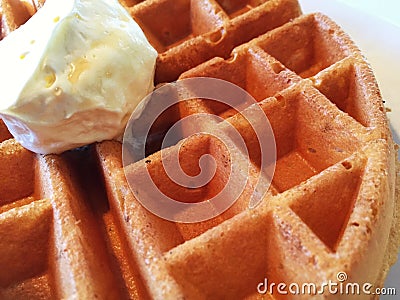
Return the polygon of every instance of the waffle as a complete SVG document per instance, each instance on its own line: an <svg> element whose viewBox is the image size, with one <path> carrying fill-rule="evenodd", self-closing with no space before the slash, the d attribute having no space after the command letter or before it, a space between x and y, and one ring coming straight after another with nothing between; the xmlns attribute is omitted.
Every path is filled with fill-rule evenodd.
<svg viewBox="0 0 400 300"><path fill-rule="evenodd" d="M146 158L123 168L121 142L105 141L59 155L37 155L21 147L0 124L0 299L50 299L54 298L101 299L190 299L219 298L278 299L288 297L274 293L259 294L256 287L265 280L276 283L320 283L337 279L338 272L346 272L348 282L371 283L377 287L382 286L390 265L394 263L400 240L396 183L396 153L379 90L371 70L358 48L332 20L321 14L302 15L297 2L287 0L251 1L121 0L159 53L155 83L198 77L219 78L236 84L252 95L259 102L239 112L231 107L198 97L171 107L156 122L149 138ZM126 178L139 181L147 171L151 174L154 182L162 191L178 201L205 201L221 190L229 175L225 170L230 167L229 155L234 155L239 163L250 164L249 177L243 192L233 206L213 219L191 224L168 221L153 214L143 207L130 188ZM254 131L244 115L256 105L267 115L275 136L277 161L270 188L256 207L248 207L256 182L263 174L261 164L262 151ZM209 154L217 158L216 176L205 186L194 190L181 187L169 179L163 167L162 156L178 153L184 171L197 173L199 157ZM158 152L162 136L175 121L200 113L212 113L228 122L196 122L182 130L203 132L183 139L177 144ZM2 35L6 34L20 25L41 6L37 3L2 0ZM206 133L216 129L229 136L228 123L240 133L247 145L248 157L239 149L227 149L215 136ZM293 296L293 298L310 299L310 295ZM344 298L326 293L325 298Z"/></svg>

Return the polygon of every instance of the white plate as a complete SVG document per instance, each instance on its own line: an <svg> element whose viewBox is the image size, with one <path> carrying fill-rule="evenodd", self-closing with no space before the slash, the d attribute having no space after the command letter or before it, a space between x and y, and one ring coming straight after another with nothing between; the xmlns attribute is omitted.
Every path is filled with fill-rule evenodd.
<svg viewBox="0 0 400 300"><path fill-rule="evenodd" d="M400 144L400 79L399 75L400 69L400 27L393 24L397 22L389 22L368 12L365 4L362 10L347 5L341 2L332 0L328 1L299 0L304 13L315 12L319 11L327 15L343 28L351 37L363 52L373 69L381 90L382 95L386 102L386 106L392 110L388 114L390 121L393 134L396 142ZM395 287L397 291L397 296L381 296L380 300L400 299L400 252L399 259L396 265L392 267L391 271L386 281L386 287ZM380 0L379 4L383 7L384 4Z"/></svg>

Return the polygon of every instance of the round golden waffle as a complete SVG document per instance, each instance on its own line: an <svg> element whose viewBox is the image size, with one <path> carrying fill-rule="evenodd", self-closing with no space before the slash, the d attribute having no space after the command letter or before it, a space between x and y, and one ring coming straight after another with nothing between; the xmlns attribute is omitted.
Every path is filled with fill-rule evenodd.
<svg viewBox="0 0 400 300"><path fill-rule="evenodd" d="M269 120L275 137L277 162L271 185L258 206L250 209L249 204L256 178L263 176L260 165L261 150L255 133L244 115L252 106L238 112L226 105L199 98L181 102L164 113L156 122L151 135L161 137L176 120L200 113L216 114L228 122L243 136L251 163L249 180L237 202L222 214L210 220L191 224L168 221L153 214L142 206L128 185L123 167L121 142L107 141L59 155L37 155L23 148L11 138L4 125L0 124L0 298L5 299L76 299L220 299L255 298L286 299L289 295L261 291L267 278L269 284L312 283L319 285L329 281L359 283L370 283L375 287L381 287L389 267L396 258L399 242L399 206L396 191L396 153L379 90L369 65L349 37L329 18L320 14L303 15L296 0L227 1L223 0L148 0L144 1L122 1L159 53L155 83L162 83L180 79L203 77L219 78L236 84L254 97ZM205 154L220 158L240 150L221 147L217 138L205 133L188 137L176 145L159 151L158 138L149 144L149 156L127 167L126 177L139 180L144 172L153 173L154 182L175 199L184 202L189 198L199 202L209 199L228 178L224 159L217 159L217 179L196 191L178 187L164 172L161 154L178 151L186 170L197 170L198 158ZM2 0L2 36L24 23L40 7L39 3ZM198 122L183 130L206 131L223 126L224 122L204 123ZM330 294L326 291L323 295L290 295L296 299L324 298L347 299L348 295ZM375 297L363 294L362 299Z"/></svg>

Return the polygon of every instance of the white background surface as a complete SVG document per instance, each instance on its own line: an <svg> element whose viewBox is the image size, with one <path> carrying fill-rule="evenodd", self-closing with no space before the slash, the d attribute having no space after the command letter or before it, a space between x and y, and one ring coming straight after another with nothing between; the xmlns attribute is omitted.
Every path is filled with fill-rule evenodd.
<svg viewBox="0 0 400 300"><path fill-rule="evenodd" d="M329 16L345 30L352 38L363 52L373 69L382 93L383 98L386 100L386 104L392 111L388 113L391 124L393 134L396 142L400 144L400 41L400 0L394 0L312 0L299 0L304 13L319 11ZM399 261L391 270L386 282L386 287L395 287L397 290L397 296L381 296L381 300L400 300L400 252L399 254Z"/></svg>

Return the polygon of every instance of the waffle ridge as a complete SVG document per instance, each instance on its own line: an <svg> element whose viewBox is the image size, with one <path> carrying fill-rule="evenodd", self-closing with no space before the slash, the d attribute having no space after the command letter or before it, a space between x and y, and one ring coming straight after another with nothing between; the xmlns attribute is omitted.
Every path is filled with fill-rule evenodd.
<svg viewBox="0 0 400 300"><path fill-rule="evenodd" d="M346 272L349 282L370 283L381 286L400 244L399 229L396 154L380 92L371 69L360 51L343 30L326 16L319 13L303 15L296 0L201 0L197 1L181 0L121 0L158 52L155 83L199 77L212 77L232 82L250 93L258 102L239 111L199 97L181 102L156 124L155 131L163 134L171 122L199 113L212 113L224 119L240 133L246 144L249 156L237 149L228 149L212 134L202 133L191 136L170 147L153 153L123 169L121 142L105 141L59 155L39 155L26 150L14 140L0 119L0 295L2 299L28 298L35 299L72 298L127 299L217 299L223 298L281 299L282 295L258 295L256 286L266 278L271 282L297 283L312 282L319 284L336 278L338 272ZM191 224L177 223L163 219L146 210L135 197L126 178L141 182L144 173L149 172L159 189L175 200L200 202L210 199L227 182L231 161L229 154L245 165L250 161L249 177L239 198L229 209L211 220ZM244 114L259 106L269 119L276 141L277 161L270 188L256 208L249 208L250 199L260 177L266 180L261 169L261 150L254 132ZM204 187L195 190L181 187L169 179L162 165L161 151L168 155L179 153L183 169L196 173L199 156L209 154L217 158L217 175ZM1 1L2 38L25 22L44 2ZM197 122L184 130L209 132L218 128L229 140L230 134L225 122ZM294 299L309 299L310 295L301 295ZM331 300L336 295L323 295ZM156 16L161 22L152 22Z"/></svg>

